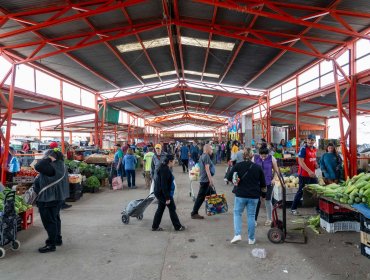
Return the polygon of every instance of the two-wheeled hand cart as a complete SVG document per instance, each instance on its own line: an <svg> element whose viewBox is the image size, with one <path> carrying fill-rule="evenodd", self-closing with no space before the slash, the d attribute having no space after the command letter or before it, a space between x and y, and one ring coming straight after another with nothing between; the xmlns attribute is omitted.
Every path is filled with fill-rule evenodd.
<svg viewBox="0 0 370 280"><path fill-rule="evenodd" d="M20 248L20 242L16 239L17 231L17 217L15 209L15 191L9 191L5 192L4 199L4 208L2 212L0 212L0 258L5 257L7 247L10 243L10 247L14 252Z"/></svg>

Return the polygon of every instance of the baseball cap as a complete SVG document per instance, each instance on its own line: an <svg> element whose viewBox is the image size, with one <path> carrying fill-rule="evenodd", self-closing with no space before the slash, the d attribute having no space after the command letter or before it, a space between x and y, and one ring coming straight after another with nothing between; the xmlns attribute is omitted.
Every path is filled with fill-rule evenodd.
<svg viewBox="0 0 370 280"><path fill-rule="evenodd" d="M49 145L49 146L51 149L58 148L58 143L56 142L51 142Z"/></svg>
<svg viewBox="0 0 370 280"><path fill-rule="evenodd" d="M311 139L316 140L316 136L313 134L309 134L307 137L307 139Z"/></svg>
<svg viewBox="0 0 370 280"><path fill-rule="evenodd" d="M162 148L161 144L157 144L156 143L155 148L160 148L161 149Z"/></svg>

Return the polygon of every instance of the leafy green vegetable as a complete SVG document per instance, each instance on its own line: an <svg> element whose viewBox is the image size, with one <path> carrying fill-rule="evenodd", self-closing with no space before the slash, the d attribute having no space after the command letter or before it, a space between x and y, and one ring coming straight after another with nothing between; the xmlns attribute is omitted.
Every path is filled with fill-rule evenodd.
<svg viewBox="0 0 370 280"><path fill-rule="evenodd" d="M89 188L98 188L100 187L100 183L99 179L95 176L91 176L87 178L86 182L86 186Z"/></svg>

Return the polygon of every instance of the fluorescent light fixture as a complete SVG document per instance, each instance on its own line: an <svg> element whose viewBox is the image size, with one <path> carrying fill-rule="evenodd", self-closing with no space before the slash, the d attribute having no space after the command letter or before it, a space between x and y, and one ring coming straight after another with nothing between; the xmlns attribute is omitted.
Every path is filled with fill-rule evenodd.
<svg viewBox="0 0 370 280"><path fill-rule="evenodd" d="M211 104L208 102L199 101L191 100L187 100L187 102L196 103L207 104Z"/></svg>
<svg viewBox="0 0 370 280"><path fill-rule="evenodd" d="M290 125L284 125L281 127L286 128L290 127L288 126Z"/></svg>
<svg viewBox="0 0 370 280"><path fill-rule="evenodd" d="M159 74L159 76L163 77L164 76L176 75L176 71L174 70L171 71L161 72L157 74L153 73L155 74L151 74L140 76L143 78L141 79L145 79L156 78Z"/></svg>
<svg viewBox="0 0 370 280"><path fill-rule="evenodd" d="M164 105L172 103L178 103L183 101L181 100L175 100L173 101L172 101L160 103L160 105Z"/></svg>
<svg viewBox="0 0 370 280"><path fill-rule="evenodd" d="M162 37L164 38L160 38L151 40L143 41L143 44L146 49L170 45L170 42L168 37ZM136 42L135 43L131 43L118 45L116 46L118 50L122 53L128 52L141 50L143 49L140 43Z"/></svg>
<svg viewBox="0 0 370 280"><path fill-rule="evenodd" d="M171 93L163 95L152 96L154 97L152 98L160 98L164 97L168 96L166 97L171 96L177 95L180 93L176 92L175 93Z"/></svg>
<svg viewBox="0 0 370 280"><path fill-rule="evenodd" d="M181 36L181 44L190 46L208 48L208 40L204 39L195 38L191 37ZM235 45L235 43L221 41L217 41L211 40L210 44L210 48L224 50L228 51L232 51Z"/></svg>
<svg viewBox="0 0 370 280"><path fill-rule="evenodd" d="M331 109L328 111L334 112L339 110L336 108L335 109Z"/></svg>
<svg viewBox="0 0 370 280"><path fill-rule="evenodd" d="M25 102L37 104L44 104L44 102L43 101L39 101L31 99L24 99Z"/></svg>
<svg viewBox="0 0 370 280"><path fill-rule="evenodd" d="M184 70L184 73L187 74L192 75L196 75L201 76L202 74L202 72L188 70ZM204 72L203 75L203 76L208 77L215 78L219 78L219 75L217 74Z"/></svg>
<svg viewBox="0 0 370 280"><path fill-rule="evenodd" d="M186 92L187 95L191 95L204 97L208 97L213 98L213 95L203 94L196 93L190 92Z"/></svg>

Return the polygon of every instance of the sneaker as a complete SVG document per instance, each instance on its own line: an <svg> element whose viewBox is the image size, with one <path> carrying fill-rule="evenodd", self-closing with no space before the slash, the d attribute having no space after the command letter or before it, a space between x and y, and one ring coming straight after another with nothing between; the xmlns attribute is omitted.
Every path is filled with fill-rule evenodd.
<svg viewBox="0 0 370 280"><path fill-rule="evenodd" d="M235 244L241 241L242 240L241 235L237 235L235 236L234 237L231 241L230 240L231 244Z"/></svg>
<svg viewBox="0 0 370 280"><path fill-rule="evenodd" d="M198 214L195 214L190 216L192 217L190 218L195 219L204 219L204 217Z"/></svg>
<svg viewBox="0 0 370 280"><path fill-rule="evenodd" d="M185 226L181 226L178 230L177 228L176 231L183 231L187 228Z"/></svg>
<svg viewBox="0 0 370 280"><path fill-rule="evenodd" d="M266 220L265 224L263 225L267 226L271 226L272 221L270 220Z"/></svg>
<svg viewBox="0 0 370 280"><path fill-rule="evenodd" d="M132 186L131 189L137 189L137 187L136 186Z"/></svg>
<svg viewBox="0 0 370 280"><path fill-rule="evenodd" d="M299 216L301 214L296 210L291 210L291 214L295 216Z"/></svg>
<svg viewBox="0 0 370 280"><path fill-rule="evenodd" d="M248 239L248 244L250 245L254 245L256 241L255 239L251 240L253 239Z"/></svg>

